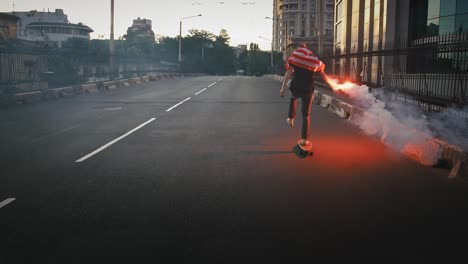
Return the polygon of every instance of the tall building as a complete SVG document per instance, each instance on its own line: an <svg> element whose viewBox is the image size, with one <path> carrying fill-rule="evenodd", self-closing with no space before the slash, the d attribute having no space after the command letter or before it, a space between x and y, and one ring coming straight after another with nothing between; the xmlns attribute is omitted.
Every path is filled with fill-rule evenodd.
<svg viewBox="0 0 468 264"><path fill-rule="evenodd" d="M75 38L90 39L90 33L94 31L87 26L80 23L74 24L69 22L67 14L66 16L62 9L56 9L55 12L39 12L35 10L27 12L12 12L11 14L19 17L17 25L17 35L18 39L40 43L44 45L61 47L63 42L71 38Z"/></svg>
<svg viewBox="0 0 468 264"><path fill-rule="evenodd" d="M463 91L467 75L462 72L467 70L466 44L468 40L466 32L468 28L468 0L336 0L333 71L344 78L367 83L372 85L396 87L415 94L434 97L448 97L448 89L453 89L454 93L449 95L453 98L458 90Z"/></svg>
<svg viewBox="0 0 468 264"><path fill-rule="evenodd" d="M288 43L294 45L304 42L317 53L326 53L326 51L332 49L333 43L334 0L273 0L273 50L278 51L284 51ZM320 31L322 34L322 45L320 45Z"/></svg>
<svg viewBox="0 0 468 264"><path fill-rule="evenodd" d="M131 34L135 35L139 37L145 37L155 41L155 34L152 29L152 21L149 19L142 19L138 18L133 20L133 22L132 26L128 28L127 33L127 37Z"/></svg>

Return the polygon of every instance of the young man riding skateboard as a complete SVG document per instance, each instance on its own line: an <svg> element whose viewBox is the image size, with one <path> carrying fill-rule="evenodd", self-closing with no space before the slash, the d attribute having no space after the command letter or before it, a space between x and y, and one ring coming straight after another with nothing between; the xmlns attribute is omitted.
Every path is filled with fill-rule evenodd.
<svg viewBox="0 0 468 264"><path fill-rule="evenodd" d="M283 83L280 92L280 96L284 97L286 91L286 87L292 76L292 79L289 88L291 94L287 124L292 127L294 126L294 120L296 116L297 100L300 97L302 101L302 139L297 143L301 146L312 146L309 140L310 134L310 112L314 91L314 73L322 71L325 69L325 64L316 57L313 52L308 49L305 44L301 44L291 55L287 60L286 67L287 70L285 74Z"/></svg>

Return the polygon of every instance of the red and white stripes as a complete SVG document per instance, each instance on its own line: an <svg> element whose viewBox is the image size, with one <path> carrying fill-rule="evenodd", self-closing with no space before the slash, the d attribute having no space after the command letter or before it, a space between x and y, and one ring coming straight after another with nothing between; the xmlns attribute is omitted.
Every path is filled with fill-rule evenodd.
<svg viewBox="0 0 468 264"><path fill-rule="evenodd" d="M313 52L304 47L300 47L294 51L288 59L286 64L286 68L289 68L289 64L315 72L321 71L320 70L323 64L313 53Z"/></svg>

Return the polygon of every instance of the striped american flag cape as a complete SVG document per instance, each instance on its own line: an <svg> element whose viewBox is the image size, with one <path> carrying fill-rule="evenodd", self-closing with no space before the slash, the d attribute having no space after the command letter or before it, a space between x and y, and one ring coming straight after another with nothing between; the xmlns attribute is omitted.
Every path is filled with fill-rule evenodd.
<svg viewBox="0 0 468 264"><path fill-rule="evenodd" d="M315 56L313 52L308 49L304 47L300 47L295 50L287 60L286 65L286 69L289 69L290 65L291 64L298 67L314 72L318 72L324 63L318 59L319 58Z"/></svg>

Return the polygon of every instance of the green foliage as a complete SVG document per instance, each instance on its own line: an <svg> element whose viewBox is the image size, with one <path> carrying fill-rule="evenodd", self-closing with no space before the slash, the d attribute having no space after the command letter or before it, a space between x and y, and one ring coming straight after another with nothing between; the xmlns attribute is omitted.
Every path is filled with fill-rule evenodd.
<svg viewBox="0 0 468 264"><path fill-rule="evenodd" d="M205 30L191 29L188 36L182 37L182 51L183 59L181 67L184 72L202 72L210 74L232 74L241 69L253 75L261 75L270 71L270 53L260 50L258 44L250 43L249 50L240 54L237 58L233 48L229 46L230 36L224 28L217 35ZM120 63L146 63L157 64L163 62L178 63L178 57L179 41L178 37L159 36L156 40L151 33L128 31L124 37L114 41L115 53L115 62ZM70 39L62 44L62 48L52 55L49 60L50 70L54 72L55 84L80 82L75 65L86 63L100 63L104 64L109 62L109 40L97 40ZM278 57L274 60L280 62Z"/></svg>
<svg viewBox="0 0 468 264"><path fill-rule="evenodd" d="M215 40L217 36L216 37L213 33L203 30L202 30L193 29L189 30L189 36L190 38L201 39L208 41L213 41Z"/></svg>
<svg viewBox="0 0 468 264"><path fill-rule="evenodd" d="M78 74L77 71L75 60L72 56L65 56L61 54L50 54L48 57L49 72L50 71L54 73L48 79L50 87L60 87L77 84L83 82L83 81Z"/></svg>
<svg viewBox="0 0 468 264"><path fill-rule="evenodd" d="M236 66L238 70L243 70L249 75L262 75L267 73L271 71L271 52L261 51L257 43L250 43L249 50L241 53L236 61Z"/></svg>
<svg viewBox="0 0 468 264"><path fill-rule="evenodd" d="M235 70L235 60L233 48L228 45L230 38L226 30L221 30L220 34L216 36L213 33L203 30L192 29L189 31L190 35L182 39L183 53L183 63L182 67L184 71L201 71L210 74L232 74Z"/></svg>

